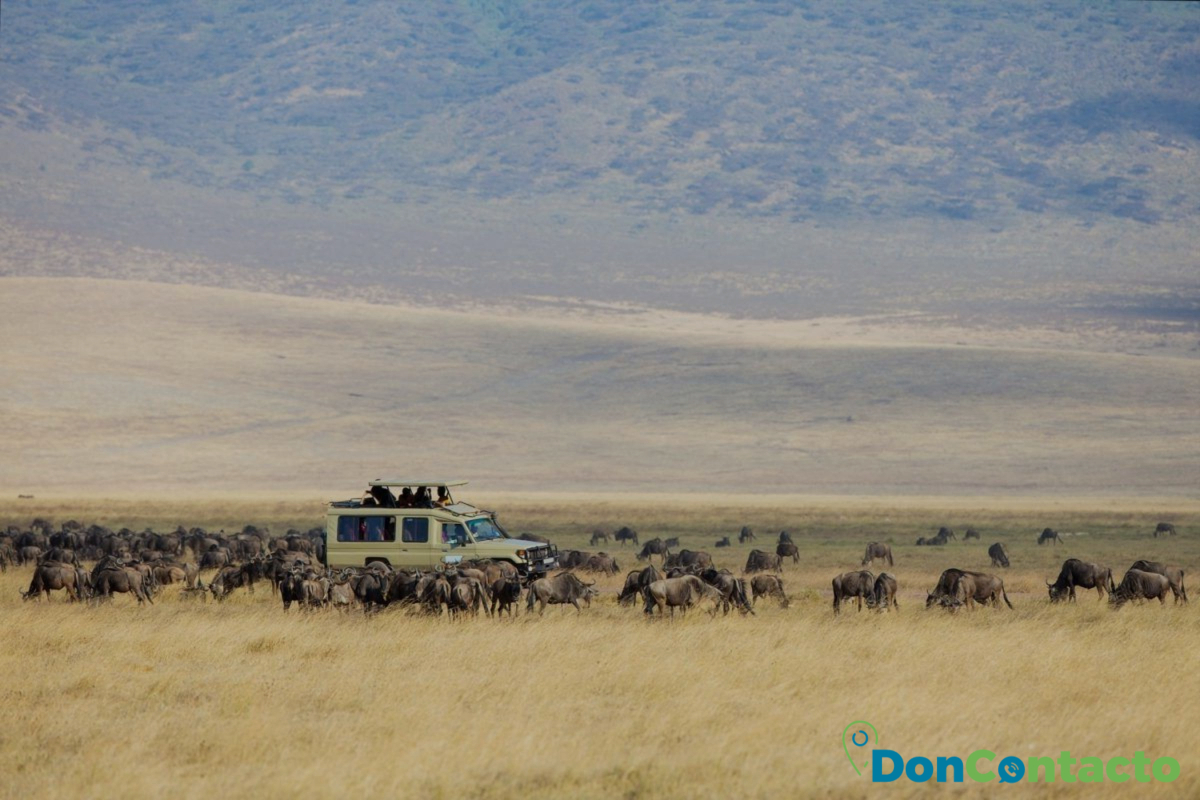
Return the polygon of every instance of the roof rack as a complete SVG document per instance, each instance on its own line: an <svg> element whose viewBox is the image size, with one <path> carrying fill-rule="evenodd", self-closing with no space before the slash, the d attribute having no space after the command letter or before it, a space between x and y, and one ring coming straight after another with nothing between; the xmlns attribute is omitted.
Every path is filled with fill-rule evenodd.
<svg viewBox="0 0 1200 800"><path fill-rule="evenodd" d="M369 482L368 486L381 486L385 487L396 486L419 487L452 487L466 485L467 480L424 480L402 479L386 479L378 478Z"/></svg>

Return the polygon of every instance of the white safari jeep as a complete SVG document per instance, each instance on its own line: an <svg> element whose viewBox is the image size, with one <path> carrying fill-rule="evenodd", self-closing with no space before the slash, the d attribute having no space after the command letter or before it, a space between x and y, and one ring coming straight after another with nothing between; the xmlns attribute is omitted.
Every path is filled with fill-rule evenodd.
<svg viewBox="0 0 1200 800"><path fill-rule="evenodd" d="M361 567L374 562L383 562L395 568L442 569L446 565L477 559L492 559L511 562L524 576L540 575L557 566L557 548L551 545L512 538L499 524L494 513L454 499L450 490L465 485L466 481L408 480L378 480L372 480L362 498L329 502L326 519L326 558L329 567Z"/></svg>

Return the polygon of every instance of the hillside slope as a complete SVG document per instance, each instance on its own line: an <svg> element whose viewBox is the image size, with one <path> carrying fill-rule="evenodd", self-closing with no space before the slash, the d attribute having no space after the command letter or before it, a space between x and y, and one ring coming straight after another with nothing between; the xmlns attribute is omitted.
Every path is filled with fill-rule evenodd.
<svg viewBox="0 0 1200 800"><path fill-rule="evenodd" d="M582 308L571 314L502 313L482 306L451 311L316 300L147 283L7 278L0 281L2 362L0 435L6 443L0 485L13 494L69 485L84 492L150 492L176 489L326 491L385 473L451 473L468 477L488 490L568 490L958 494L1187 495L1200 477L1200 432L1194 423L1200 390L1195 354L1155 348L1153 337L1132 353L1088 352L1067 334L1008 332L1002 340L964 330L925 329L897 319L762 323L699 316Z"/></svg>

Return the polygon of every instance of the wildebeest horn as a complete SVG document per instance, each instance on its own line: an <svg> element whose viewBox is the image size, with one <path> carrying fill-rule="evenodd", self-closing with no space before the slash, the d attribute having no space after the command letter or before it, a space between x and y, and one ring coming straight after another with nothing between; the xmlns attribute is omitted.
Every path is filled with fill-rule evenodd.
<svg viewBox="0 0 1200 800"><path fill-rule="evenodd" d="M1049 587L1053 587L1051 586L1055 585L1048 581L1046 581L1046 585Z"/></svg>

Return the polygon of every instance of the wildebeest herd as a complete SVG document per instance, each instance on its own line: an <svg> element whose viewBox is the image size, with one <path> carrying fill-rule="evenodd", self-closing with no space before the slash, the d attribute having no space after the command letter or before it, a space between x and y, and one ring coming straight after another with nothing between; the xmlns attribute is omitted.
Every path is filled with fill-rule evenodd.
<svg viewBox="0 0 1200 800"><path fill-rule="evenodd" d="M406 607L433 614L513 616L522 605L542 615L548 605L572 606L579 612L601 593L580 574L614 576L622 570L615 555L562 550L558 574L528 578L506 561L471 561L438 570L404 570L377 561L361 568L328 569L324 565L324 531L319 528L273 537L266 528L249 525L237 534L180 528L165 534L67 522L56 529L48 520L36 519L26 530L13 525L0 535L0 569L32 565L33 571L25 599L36 599L62 590L70 601L102 602L119 593L151 605L163 586L182 583L181 598L222 600L240 588L253 594L256 583L267 583L285 609L360 608L369 614L391 606ZM644 564L628 572L616 598L619 606L641 604L645 615L663 615L707 604L712 614L734 610L751 616L759 598L773 598L785 609L790 603L781 574L787 559L799 564L800 552L787 531L780 531L774 552L750 550L741 576L716 566L710 553L679 548L678 538L640 540L636 532L624 526L611 539L641 547L634 557ZM1133 600L1166 600L1168 591L1177 603L1188 603L1182 567L1144 560L1137 560L1117 583L1110 568L1068 557L1054 582L1046 581L1050 602L1075 601L1077 588L1093 589L1115 609ZM1013 607L1000 576L951 567L943 572L926 597L926 608L972 609L976 604ZM897 577L861 569L840 574L832 579L833 612L839 614L844 602L855 601L858 608L899 611ZM864 568L879 560L894 568L895 559L889 543L869 542L859 565ZM986 550L993 567L1009 568L1008 550L998 541ZM916 545L943 545L958 538L945 526L934 537L918 539ZM1038 544L1063 542L1058 533L1047 527L1037 538ZM1154 536L1175 534L1173 525L1160 522ZM748 526L738 534L740 544L757 539ZM597 528L590 542L609 542L609 534ZM973 528L962 541L981 538ZM728 546L730 536L716 542L717 547Z"/></svg>

